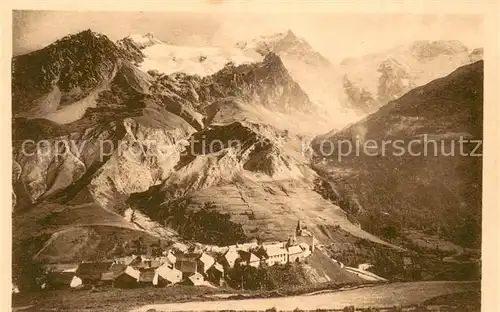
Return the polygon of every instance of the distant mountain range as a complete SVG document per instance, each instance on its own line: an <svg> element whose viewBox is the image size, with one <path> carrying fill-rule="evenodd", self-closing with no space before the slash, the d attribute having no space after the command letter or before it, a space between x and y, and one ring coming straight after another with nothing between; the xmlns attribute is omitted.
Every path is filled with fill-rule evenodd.
<svg viewBox="0 0 500 312"><path fill-rule="evenodd" d="M363 227L381 236L390 228L404 236L405 229L416 229L429 233L437 233L462 246L479 248L481 239L481 198L482 154L483 112L483 62L479 61L462 67L444 77L412 90L400 98L391 102L360 121L340 131L318 136L313 144L319 155L313 162L330 182L331 191L345 202L344 208L359 219ZM373 140L378 146L359 156L355 152L338 158L339 149L327 157L322 157L320 150L322 141L336 142L347 140L353 145ZM400 140L406 149L404 154L391 146L396 140ZM460 145L460 139L472 142ZM420 143L408 146L413 139ZM388 148L380 144L389 141Z"/></svg>
<svg viewBox="0 0 500 312"><path fill-rule="evenodd" d="M370 55L357 59L347 59L342 62L337 70L344 73L343 82L347 97L347 102L357 108L368 112L372 112L382 105L398 98L415 87L423 85L434 79L443 77L458 67L482 59L482 53L480 49L471 51L459 41L417 41L410 45L400 46L384 52Z"/></svg>

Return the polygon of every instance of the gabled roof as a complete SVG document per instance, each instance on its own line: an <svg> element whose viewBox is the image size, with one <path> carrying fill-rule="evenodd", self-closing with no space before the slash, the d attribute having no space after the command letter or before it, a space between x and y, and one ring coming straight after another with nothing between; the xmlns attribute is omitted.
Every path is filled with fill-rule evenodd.
<svg viewBox="0 0 500 312"><path fill-rule="evenodd" d="M216 262L215 264L211 266L209 270L216 270L222 273L224 273L224 269L222 265L221 264Z"/></svg>
<svg viewBox="0 0 500 312"><path fill-rule="evenodd" d="M240 251L240 255L242 260L249 263L260 261L259 257L257 257L254 253L246 251Z"/></svg>
<svg viewBox="0 0 500 312"><path fill-rule="evenodd" d="M112 272L105 272L101 274L101 279L99 280L104 281L113 281L115 277L115 274Z"/></svg>
<svg viewBox="0 0 500 312"><path fill-rule="evenodd" d="M128 264L126 263L124 264L131 266L136 266L141 265L142 261L143 263L141 256L135 256L134 258L130 260Z"/></svg>
<svg viewBox="0 0 500 312"><path fill-rule="evenodd" d="M129 266L130 266L137 269L149 269L150 267L150 263L141 261L142 262L130 264Z"/></svg>
<svg viewBox="0 0 500 312"><path fill-rule="evenodd" d="M253 248L259 247L258 246L258 244L256 238L255 241L247 243L237 244L236 243L236 248L239 250L243 250L247 251Z"/></svg>
<svg viewBox="0 0 500 312"><path fill-rule="evenodd" d="M102 273L101 276L101 281L109 281L114 280L114 278L118 276L123 272L126 270L127 267L128 266L120 263L115 263L113 264L112 264L108 271Z"/></svg>
<svg viewBox="0 0 500 312"><path fill-rule="evenodd" d="M127 266L127 268L122 272L118 275L116 277L126 274L127 275L134 278L134 279L139 280L140 276L140 271L133 268L129 266Z"/></svg>
<svg viewBox="0 0 500 312"><path fill-rule="evenodd" d="M288 252L285 248L281 247L267 247L266 245L265 250L265 254L269 257L275 256L288 254Z"/></svg>
<svg viewBox="0 0 500 312"><path fill-rule="evenodd" d="M198 259L201 255L200 253L178 253L174 255L176 257L176 261L194 261Z"/></svg>
<svg viewBox="0 0 500 312"><path fill-rule="evenodd" d="M290 246L288 249L288 253L292 255L302 253L303 251L301 247L297 245L295 246Z"/></svg>
<svg viewBox="0 0 500 312"><path fill-rule="evenodd" d="M200 261L204 264L205 268L206 269L207 269L215 263L215 259L211 256L205 253L201 253L203 254L199 257L199 261Z"/></svg>
<svg viewBox="0 0 500 312"><path fill-rule="evenodd" d="M172 252L168 252L166 257L171 263L175 263L177 258L176 257Z"/></svg>
<svg viewBox="0 0 500 312"><path fill-rule="evenodd" d="M236 249L230 248L229 248L223 255L225 259L229 262L230 261L234 261L239 258L239 255Z"/></svg>
<svg viewBox="0 0 500 312"><path fill-rule="evenodd" d="M177 282L178 278L176 277L181 276L182 276L182 272L174 268L170 268L166 265L163 265L155 270L158 275L164 279L171 282Z"/></svg>
<svg viewBox="0 0 500 312"><path fill-rule="evenodd" d="M193 283L197 281L203 281L203 276L199 273L197 272L193 274L188 277L188 279L192 281Z"/></svg>
<svg viewBox="0 0 500 312"><path fill-rule="evenodd" d="M308 244L304 242L303 242L298 245L304 250L308 250L310 248L309 244Z"/></svg>
<svg viewBox="0 0 500 312"><path fill-rule="evenodd" d="M284 246L284 243L282 242L263 242L262 245L264 248L279 248Z"/></svg>

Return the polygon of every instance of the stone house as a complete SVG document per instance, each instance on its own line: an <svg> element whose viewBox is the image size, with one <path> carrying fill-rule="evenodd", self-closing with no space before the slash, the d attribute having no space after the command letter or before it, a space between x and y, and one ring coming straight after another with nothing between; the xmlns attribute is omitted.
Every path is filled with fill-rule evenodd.
<svg viewBox="0 0 500 312"><path fill-rule="evenodd" d="M196 272L196 273L190 275L186 280L186 284L189 285L195 286L199 286L204 284L204 279L202 275L200 273Z"/></svg>
<svg viewBox="0 0 500 312"><path fill-rule="evenodd" d="M288 261L291 262L300 262L304 260L305 258L305 253L303 249L298 245L294 245L296 246L291 246L287 248L288 254Z"/></svg>
<svg viewBox="0 0 500 312"><path fill-rule="evenodd" d="M155 270L155 275L152 282L154 286L162 287L175 284L181 282L182 278L182 273L181 271L171 267L170 266L169 264L165 263L165 264L161 266Z"/></svg>
<svg viewBox="0 0 500 312"><path fill-rule="evenodd" d="M223 255L221 259L221 263L224 267L229 268L234 268L234 266L236 262L239 258L239 255L236 249L232 248L229 248Z"/></svg>
<svg viewBox="0 0 500 312"><path fill-rule="evenodd" d="M260 258L256 256L253 252L244 251L240 251L239 253L240 255L240 259L239 263L240 265L251 266L257 268L260 266Z"/></svg>
<svg viewBox="0 0 500 312"><path fill-rule="evenodd" d="M50 272L47 276L45 286L46 289L62 289L75 288L82 285L82 279L76 276L74 272Z"/></svg>
<svg viewBox="0 0 500 312"><path fill-rule="evenodd" d="M141 272L139 270L135 269L130 266L126 266L128 267L122 272L116 276L113 282L114 287L125 288L132 288L137 287Z"/></svg>
<svg viewBox="0 0 500 312"><path fill-rule="evenodd" d="M264 247L264 255L266 264L270 266L277 264L284 264L288 263L288 251L283 247L278 247L272 246L270 247Z"/></svg>
<svg viewBox="0 0 500 312"><path fill-rule="evenodd" d="M206 274L207 271L211 266L215 264L215 259L211 256L206 253L203 253L198 257L197 262L197 269L199 273Z"/></svg>

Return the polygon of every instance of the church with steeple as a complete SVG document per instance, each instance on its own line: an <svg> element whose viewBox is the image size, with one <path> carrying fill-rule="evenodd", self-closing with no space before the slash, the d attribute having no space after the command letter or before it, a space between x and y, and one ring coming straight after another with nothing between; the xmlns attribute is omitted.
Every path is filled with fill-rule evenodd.
<svg viewBox="0 0 500 312"><path fill-rule="evenodd" d="M295 233L294 235L290 237L288 241L288 245L300 245L301 243L305 243L310 246L311 253L312 252L314 252L315 246L315 238L313 234L308 230L307 231L307 227L302 224L301 220L298 220Z"/></svg>

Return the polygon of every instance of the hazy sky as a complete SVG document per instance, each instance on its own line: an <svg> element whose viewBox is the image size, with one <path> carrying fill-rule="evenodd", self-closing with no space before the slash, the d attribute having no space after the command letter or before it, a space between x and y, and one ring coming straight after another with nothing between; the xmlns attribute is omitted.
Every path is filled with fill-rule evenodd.
<svg viewBox="0 0 500 312"><path fill-rule="evenodd" d="M152 32L161 40L184 45L226 45L233 46L236 42L291 29L299 36L303 37L318 51L335 62L345 57L353 57L379 51L416 40L436 40L441 39L460 40L470 48L483 46L482 18L478 15L462 15L350 14L312 13L299 14L293 13L233 13L153 12L127 12L13 11L13 54L19 54L43 47L63 36L90 28L94 31L104 33L114 41L130 34L141 34Z"/></svg>

